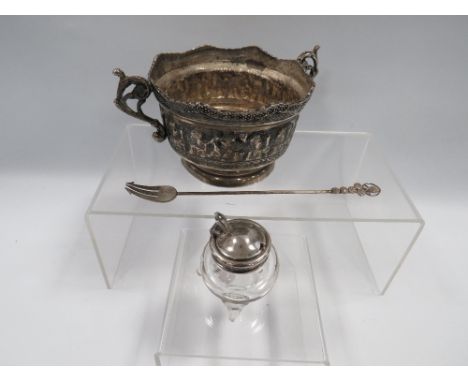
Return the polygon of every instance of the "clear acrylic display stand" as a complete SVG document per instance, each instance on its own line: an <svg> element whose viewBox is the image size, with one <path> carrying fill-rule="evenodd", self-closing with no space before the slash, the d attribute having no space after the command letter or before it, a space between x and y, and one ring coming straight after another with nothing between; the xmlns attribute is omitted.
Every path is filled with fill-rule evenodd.
<svg viewBox="0 0 468 382"><path fill-rule="evenodd" d="M203 220L208 228L216 210L230 217L245 217L260 221L287 222L293 233L302 234L318 243L327 234L335 243L355 240L357 247L342 248L346 259L360 259L352 264L355 270L347 269L342 272L344 278L353 271L364 274L378 293L384 293L393 279L422 229L424 222L382 157L378 147L371 135L364 133L332 132L296 132L286 153L276 163L273 172L260 183L242 188L255 190L276 189L317 189L351 185L356 182L374 182L382 188L382 194L375 198L346 195L195 196L182 196L169 203L153 203L129 195L124 189L125 182L132 181L144 184L173 185L180 191L207 191L220 189L200 182L189 174L181 164L180 159L167 142L158 143L151 139L152 127L144 125L132 125L127 127L109 168L103 178L86 214L86 220L105 281L109 288L113 287L121 268L121 257L139 255L127 245L128 237L135 235L139 219L153 220L162 227L168 219L180 221L185 227L190 226L190 222ZM335 223L341 223L346 229L337 232Z"/></svg>
<svg viewBox="0 0 468 382"><path fill-rule="evenodd" d="M183 230L181 235L166 308L159 351L155 355L156 365L327 365L328 361L323 336L319 309L306 238L296 235L288 235L271 233L272 242L277 251L279 264L278 278L272 290L264 297L247 305L233 322L229 320L227 310L221 301L208 290L198 272L201 254L208 238L205 230Z"/></svg>

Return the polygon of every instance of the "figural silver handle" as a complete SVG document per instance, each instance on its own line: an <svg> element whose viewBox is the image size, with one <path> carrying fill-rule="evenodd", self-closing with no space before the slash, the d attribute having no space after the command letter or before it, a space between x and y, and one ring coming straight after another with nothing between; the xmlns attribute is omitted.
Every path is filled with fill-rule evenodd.
<svg viewBox="0 0 468 382"><path fill-rule="evenodd" d="M302 53L297 57L297 61L301 64L306 74L307 74L313 78L318 74L318 58L317 53L320 48L320 45L315 45L311 51L306 51Z"/></svg>
<svg viewBox="0 0 468 382"><path fill-rule="evenodd" d="M114 103L117 107L124 112L134 117L149 123L157 130L153 132L153 136L157 141L162 142L166 137L166 130L163 124L157 120L146 115L141 108L152 92L151 84L145 78L138 76L126 76L122 69L117 68L113 70L113 74L120 78ZM136 112L127 103L128 99L133 99L137 100ZM127 88L134 85L134 88L126 93Z"/></svg>

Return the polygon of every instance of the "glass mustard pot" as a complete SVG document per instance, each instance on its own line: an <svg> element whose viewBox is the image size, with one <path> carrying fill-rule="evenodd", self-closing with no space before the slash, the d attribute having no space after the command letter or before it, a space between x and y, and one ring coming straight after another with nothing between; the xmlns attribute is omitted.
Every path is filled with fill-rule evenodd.
<svg viewBox="0 0 468 382"><path fill-rule="evenodd" d="M203 252L200 267L200 273L206 286L216 296L227 306L229 319L233 321L238 317L242 309L249 303L264 297L273 287L278 275L279 265L276 250L272 245L269 233L263 226L251 220L245 219L233 219L229 220L222 214L216 211L215 216L216 223L210 228L210 239Z"/></svg>

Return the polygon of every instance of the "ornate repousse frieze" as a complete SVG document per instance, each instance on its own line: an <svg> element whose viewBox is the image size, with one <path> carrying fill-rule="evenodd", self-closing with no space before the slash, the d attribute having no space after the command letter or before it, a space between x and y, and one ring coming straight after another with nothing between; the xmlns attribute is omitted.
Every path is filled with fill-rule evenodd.
<svg viewBox="0 0 468 382"><path fill-rule="evenodd" d="M170 143L176 152L191 162L204 166L229 169L237 169L241 167L256 167L273 162L285 152L294 133L297 118L284 122L279 123L275 126L266 130L249 132L245 130L221 130L201 125L198 121L196 125L178 118L172 112L164 112L164 119Z"/></svg>

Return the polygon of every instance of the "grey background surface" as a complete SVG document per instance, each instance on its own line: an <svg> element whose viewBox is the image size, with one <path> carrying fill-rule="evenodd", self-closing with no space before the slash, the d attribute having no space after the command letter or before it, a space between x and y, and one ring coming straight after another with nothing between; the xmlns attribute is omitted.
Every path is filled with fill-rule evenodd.
<svg viewBox="0 0 468 382"><path fill-rule="evenodd" d="M386 297L361 303L343 302L340 319L348 323L346 331L329 338L332 364L468 364L468 297L466 219L468 212L468 43L468 17L0 17L0 281L0 364L151 364L158 333L151 323L160 312L150 304L161 297L143 288L131 291L105 291L93 255L89 249L82 217L125 124L135 122L112 105L117 83L110 71L118 65L128 74L146 75L153 56L159 52L182 51L205 44L227 47L258 45L277 57L292 58L320 42L320 72L317 78L317 90L301 115L298 127L302 130L368 131L376 134L392 167L428 224ZM146 108L150 115L155 109L153 99ZM353 346L340 347L344 340Z"/></svg>

